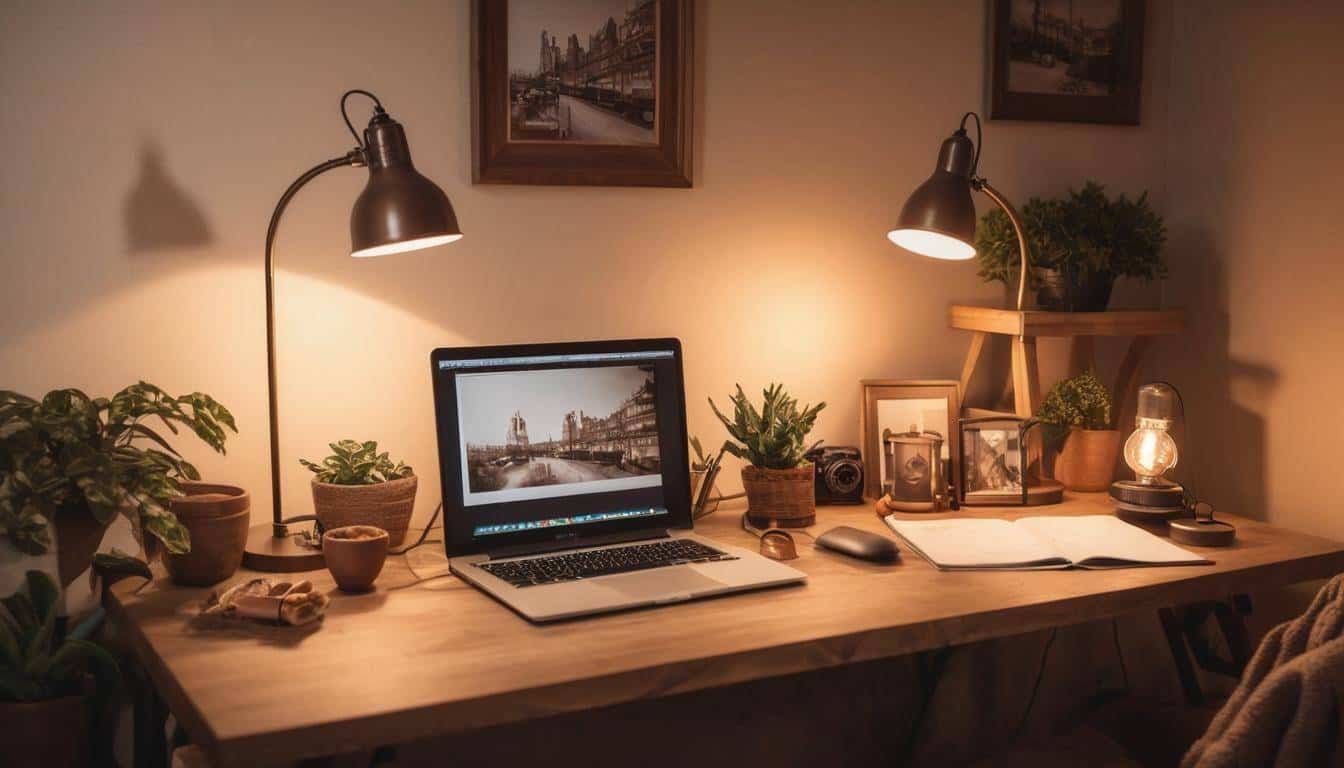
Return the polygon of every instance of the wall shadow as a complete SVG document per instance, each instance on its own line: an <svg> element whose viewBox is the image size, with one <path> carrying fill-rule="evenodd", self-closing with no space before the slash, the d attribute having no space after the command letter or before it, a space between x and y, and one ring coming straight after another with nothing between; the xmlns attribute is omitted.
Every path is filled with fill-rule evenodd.
<svg viewBox="0 0 1344 768"><path fill-rule="evenodd" d="M140 150L139 175L124 201L123 210L126 250L132 257L171 257L183 250L211 245L214 238L203 211L183 187L169 175L159 148L153 141L147 141Z"/></svg>
<svg viewBox="0 0 1344 768"><path fill-rule="evenodd" d="M1230 331L1231 304L1226 270L1209 234L1195 231L1180 248L1189 260L1190 273L1185 281L1188 329L1185 337L1197 341L1171 345L1152 378L1169 378L1181 391L1187 411L1186 427L1175 435L1183 454L1172 475L1200 497L1226 512L1261 520L1266 518L1268 499L1267 429L1264 416L1241 403L1255 402L1262 409L1271 402L1280 375L1274 368L1232 357Z"/></svg>

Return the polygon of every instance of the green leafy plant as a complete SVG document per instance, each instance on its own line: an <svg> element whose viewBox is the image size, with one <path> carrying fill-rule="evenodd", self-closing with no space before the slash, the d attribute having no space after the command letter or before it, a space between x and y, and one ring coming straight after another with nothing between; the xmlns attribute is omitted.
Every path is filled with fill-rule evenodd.
<svg viewBox="0 0 1344 768"><path fill-rule="evenodd" d="M92 398L75 388L49 391L40 401L11 391L0 391L0 536L6 536L19 551L38 555L50 550L49 521L58 513L88 514L105 526L120 512L132 520L139 535L153 535L170 553L181 554L190 550L189 533L170 510L171 499L181 495L181 479L199 480L199 472L161 435L144 422L155 418L174 435L184 426L221 455L225 452L226 429L238 432L230 411L209 396L198 392L173 398L157 387L142 381L119 391L111 398Z"/></svg>
<svg viewBox="0 0 1344 768"><path fill-rule="evenodd" d="M1077 427L1088 430L1106 430L1111 428L1113 400L1108 389L1089 371L1072 378L1063 380L1054 385L1042 401L1037 414L1042 426L1043 435L1048 446L1055 447L1061 446L1071 428Z"/></svg>
<svg viewBox="0 0 1344 768"><path fill-rule="evenodd" d="M711 397L709 404L734 441L725 441L723 451L749 462L755 467L769 469L792 469L805 463L803 456L811 448L805 442L819 412L826 406L825 402L799 408L796 400L785 392L782 384L772 384L763 391L764 401L759 412L747 398L739 384L736 389L736 394L730 397L734 410L733 418L729 419L715 405Z"/></svg>
<svg viewBox="0 0 1344 768"><path fill-rule="evenodd" d="M1122 194L1117 198L1108 198L1102 185L1089 180L1080 191L1070 191L1067 197L1054 199L1032 198L1019 210L1031 254L1033 266L1064 271L1081 280L1093 275L1113 278L1123 276L1149 280L1166 276L1167 269L1161 253L1166 240L1166 230L1162 217L1152 210L1146 192L1133 200ZM1018 279L1020 260L1016 235L1006 214L996 207L982 217L975 237L980 276L987 281L999 281L1012 286ZM1028 278L1033 287L1040 283L1032 273Z"/></svg>
<svg viewBox="0 0 1344 768"><path fill-rule="evenodd" d="M39 571L27 571L25 588L0 601L0 701L22 702L46 700L83 693L85 681L92 676L97 695L105 699L113 694L120 686L120 673L116 661L109 652L89 639L104 615L100 608L71 628L58 618L59 588L49 576Z"/></svg>
<svg viewBox="0 0 1344 768"><path fill-rule="evenodd" d="M343 440L329 445L333 453L324 459L320 465L302 458L300 463L314 473L318 482L342 485L364 485L381 483L413 476L413 468L401 462L393 463L386 452L378 454L377 443L373 441L361 442L353 440Z"/></svg>

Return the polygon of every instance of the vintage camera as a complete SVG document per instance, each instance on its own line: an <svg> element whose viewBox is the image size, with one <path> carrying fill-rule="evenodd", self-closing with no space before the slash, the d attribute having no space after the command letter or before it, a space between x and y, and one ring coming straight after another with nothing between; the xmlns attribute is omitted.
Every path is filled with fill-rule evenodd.
<svg viewBox="0 0 1344 768"><path fill-rule="evenodd" d="M819 446L805 453L805 458L812 462L815 470L815 498L817 504L857 504L863 502L864 471L859 448Z"/></svg>

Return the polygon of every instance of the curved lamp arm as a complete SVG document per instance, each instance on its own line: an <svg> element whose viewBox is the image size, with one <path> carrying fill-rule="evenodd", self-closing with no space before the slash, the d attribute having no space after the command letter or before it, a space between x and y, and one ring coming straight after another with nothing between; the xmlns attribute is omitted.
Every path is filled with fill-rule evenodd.
<svg viewBox="0 0 1344 768"><path fill-rule="evenodd" d="M314 178L329 170L345 166L362 167L367 163L362 148L357 148L340 157L326 161L305 172L289 186L280 198L271 217L266 238L265 251L266 316L271 472L273 503L273 527L276 538L287 535L286 523L312 519L312 515L283 520L280 490L280 471L277 396L273 245L280 220L290 200L305 185Z"/></svg>
<svg viewBox="0 0 1344 768"><path fill-rule="evenodd" d="M972 186L985 194L1004 211L1011 223L1017 238L1020 252L1020 273L1017 300L1017 310L1022 311L1024 307L1028 271L1030 260L1029 249L1021 220L1017 212L1007 199L987 182L983 178L972 177Z"/></svg>

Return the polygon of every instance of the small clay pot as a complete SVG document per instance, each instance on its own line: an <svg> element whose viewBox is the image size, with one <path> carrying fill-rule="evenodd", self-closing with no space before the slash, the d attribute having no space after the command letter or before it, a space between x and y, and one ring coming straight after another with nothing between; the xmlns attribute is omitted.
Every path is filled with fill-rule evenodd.
<svg viewBox="0 0 1344 768"><path fill-rule="evenodd" d="M241 564L249 530L250 516L250 496L244 489L231 485L189 481L182 483L183 497L172 501L171 510L190 533L191 547L190 552L180 555L164 552L163 561L173 580L180 585L207 586L221 582L234 574Z"/></svg>
<svg viewBox="0 0 1344 768"><path fill-rule="evenodd" d="M384 565L389 545L389 533L383 529L365 525L352 525L326 531L323 537L323 549L326 565L341 590L348 592L361 592L370 589Z"/></svg>

